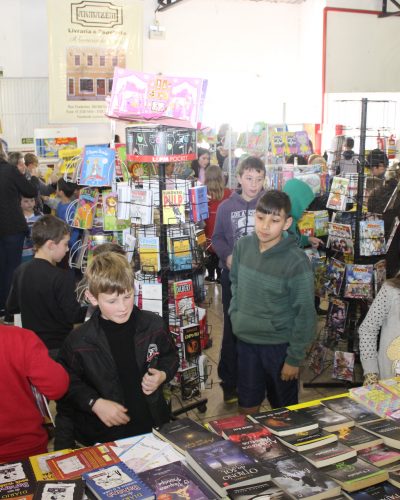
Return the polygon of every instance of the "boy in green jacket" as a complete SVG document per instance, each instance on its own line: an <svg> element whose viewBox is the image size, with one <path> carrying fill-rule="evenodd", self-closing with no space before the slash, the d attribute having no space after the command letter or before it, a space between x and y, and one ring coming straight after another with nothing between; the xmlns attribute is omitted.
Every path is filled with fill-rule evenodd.
<svg viewBox="0 0 400 500"><path fill-rule="evenodd" d="M266 395L272 408L281 407L298 403L298 381L299 367L305 356L306 349L315 336L316 319L314 305L313 273L308 259L302 250L298 248L295 237L286 232L292 223L290 198L284 193L272 189L264 194L258 202L256 209L254 233L239 240L234 248L231 271L232 299L229 311L234 333L238 340L238 393L240 410L245 413L257 413Z"/></svg>

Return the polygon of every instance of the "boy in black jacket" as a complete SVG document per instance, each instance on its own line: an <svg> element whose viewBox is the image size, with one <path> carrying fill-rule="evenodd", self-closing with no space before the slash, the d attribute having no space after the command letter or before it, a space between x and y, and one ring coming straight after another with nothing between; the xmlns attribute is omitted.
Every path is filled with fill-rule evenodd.
<svg viewBox="0 0 400 500"><path fill-rule="evenodd" d="M45 215L34 223L32 229L32 238L35 254L33 259L19 266L15 272L6 307L8 312L14 314L20 312L23 327L34 331L41 339L49 350L50 355L54 358L68 333L72 330L74 324L83 322L88 307L81 307L77 300L75 292L75 277L73 271L60 269L57 265L63 258L67 252L70 233L68 225L60 219L51 215Z"/></svg>
<svg viewBox="0 0 400 500"><path fill-rule="evenodd" d="M86 277L88 286L87 297L92 304L98 307L89 320L69 335L63 345L58 359L70 373L71 383L68 393L57 405L57 415L55 449L59 449L74 445L74 440L87 446L100 442L106 442L148 432L155 426L161 425L169 420L169 411L163 396L162 385L172 379L178 368L179 361L173 338L165 331L162 318L153 313L139 310L134 304L133 271L125 257L115 253L109 252L95 256L87 268Z"/></svg>

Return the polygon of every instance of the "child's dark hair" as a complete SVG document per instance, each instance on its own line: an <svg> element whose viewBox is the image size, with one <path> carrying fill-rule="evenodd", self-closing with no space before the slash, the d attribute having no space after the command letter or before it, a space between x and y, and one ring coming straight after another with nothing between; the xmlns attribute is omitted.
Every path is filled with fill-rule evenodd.
<svg viewBox="0 0 400 500"><path fill-rule="evenodd" d="M62 220L52 215L45 215L39 219L33 224L32 231L32 239L35 251L39 249L49 240L54 241L57 245L63 238L63 237L70 234L70 229L68 225Z"/></svg>
<svg viewBox="0 0 400 500"><path fill-rule="evenodd" d="M32 164L38 164L38 158L35 154L31 153L26 153L24 157L24 159L26 166L28 166Z"/></svg>
<svg viewBox="0 0 400 500"><path fill-rule="evenodd" d="M294 164L295 162L296 157L297 159L297 164L300 165L306 165L308 164L307 160L303 155L293 154L289 156L286 161L287 164Z"/></svg>
<svg viewBox="0 0 400 500"><path fill-rule="evenodd" d="M64 178L60 178L57 182L57 188L60 192L61 190L67 198L71 198L77 188L77 184L67 181L65 181Z"/></svg>
<svg viewBox="0 0 400 500"><path fill-rule="evenodd" d="M265 175L265 166L261 159L255 156L248 156L240 162L238 167L237 174L240 178L246 170L254 170L260 173L261 172Z"/></svg>
<svg viewBox="0 0 400 500"><path fill-rule="evenodd" d="M383 164L386 168L388 165L389 161L387 156L384 151L383 151L379 149L375 149L371 151L370 152L367 160L370 167L377 167L381 164Z"/></svg>
<svg viewBox="0 0 400 500"><path fill-rule="evenodd" d="M260 212L264 214L269 214L280 215L282 209L287 217L286 218L290 217L291 211L291 204L289 196L285 193L281 191L275 190L270 190L263 194L256 205L256 211Z"/></svg>
<svg viewBox="0 0 400 500"><path fill-rule="evenodd" d="M354 139L351 137L346 137L345 139L344 146L349 149L353 149L354 145Z"/></svg>

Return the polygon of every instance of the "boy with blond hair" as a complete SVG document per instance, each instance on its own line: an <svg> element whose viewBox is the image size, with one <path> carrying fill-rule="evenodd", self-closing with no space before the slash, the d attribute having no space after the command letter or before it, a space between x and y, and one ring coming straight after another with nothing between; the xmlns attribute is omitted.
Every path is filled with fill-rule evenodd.
<svg viewBox="0 0 400 500"><path fill-rule="evenodd" d="M73 445L74 440L87 446L99 442L106 442L148 432L155 426L161 425L169 420L169 410L164 399L162 387L164 383L170 381L178 369L179 360L173 339L165 330L162 318L151 312L139 310L134 304L133 271L125 256L109 252L95 256L86 270L87 287L87 298L97 308L89 320L70 334L65 341L58 358L70 374L71 382L68 393L58 404L55 448L59 449Z"/></svg>

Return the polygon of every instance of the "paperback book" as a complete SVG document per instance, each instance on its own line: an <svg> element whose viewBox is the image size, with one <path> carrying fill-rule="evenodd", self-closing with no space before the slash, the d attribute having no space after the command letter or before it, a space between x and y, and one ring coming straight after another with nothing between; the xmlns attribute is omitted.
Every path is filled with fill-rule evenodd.
<svg viewBox="0 0 400 500"><path fill-rule="evenodd" d="M83 474L83 478L88 488L99 500L103 500L116 498L125 499L130 499L139 498L145 500L151 500L156 498L155 494L139 477L139 476L123 463L120 463L107 466Z"/></svg>
<svg viewBox="0 0 400 500"><path fill-rule="evenodd" d="M319 428L315 429L315 430L298 433L288 436L284 437L280 437L279 440L287 447L295 451L299 451L300 452L309 450L323 446L338 441L337 435L325 431Z"/></svg>
<svg viewBox="0 0 400 500"><path fill-rule="evenodd" d="M325 289L328 295L339 296L341 288L344 278L346 269L346 265L342 262L336 259L330 258L328 264L326 271L326 276Z"/></svg>
<svg viewBox="0 0 400 500"><path fill-rule="evenodd" d="M200 384L201 386L199 368L196 363L185 368L181 368L179 371L180 376L181 394L183 400L187 400L195 397L200 395Z"/></svg>
<svg viewBox="0 0 400 500"><path fill-rule="evenodd" d="M329 222L329 215L327 210L320 210L314 212L314 232L315 236L319 238L328 234Z"/></svg>
<svg viewBox="0 0 400 500"><path fill-rule="evenodd" d="M338 432L338 437L339 441L353 448L358 451L367 448L375 446L383 443L383 439L377 436L370 433L359 427L355 426L356 427L342 427Z"/></svg>
<svg viewBox="0 0 400 500"><path fill-rule="evenodd" d="M63 450L55 451L33 456L29 457L29 460L36 479L36 480L41 481L48 481L56 479L50 469L47 463L48 460L71 452L73 451L70 449L65 449Z"/></svg>
<svg viewBox="0 0 400 500"><path fill-rule="evenodd" d="M153 429L153 434L163 440L168 442L181 453L184 453L186 450L205 445L210 445L214 443L223 441L223 439L214 433L210 432L206 428L189 418L183 418L163 425L162 427Z"/></svg>
<svg viewBox="0 0 400 500"><path fill-rule="evenodd" d="M184 350L184 357L189 363L195 360L199 357L201 353L200 332L200 328L199 324L190 324L192 325L183 326L181 329L181 339Z"/></svg>
<svg viewBox="0 0 400 500"><path fill-rule="evenodd" d="M350 426L354 426L354 421L346 416L340 414L321 404L304 408L303 407L303 412L309 415L311 419L317 422L320 428L328 432L333 432L343 428L345 425L348 429Z"/></svg>
<svg viewBox="0 0 400 500"><path fill-rule="evenodd" d="M317 375L321 374L325 368L325 362L328 351L327 347L320 342L314 342L311 347L309 357L309 368Z"/></svg>
<svg viewBox="0 0 400 500"><path fill-rule="evenodd" d="M73 227L84 229L91 229L93 225L93 221L98 200L98 190L94 188L88 188L82 188L80 191L79 197L77 202L77 206L72 224L72 228Z"/></svg>
<svg viewBox="0 0 400 500"><path fill-rule="evenodd" d="M170 270L175 271L188 270L192 270L192 254L190 238L189 236L170 236L167 240L169 258Z"/></svg>
<svg viewBox="0 0 400 500"><path fill-rule="evenodd" d="M231 441L227 440L223 440L214 443L187 450L186 459L188 464L216 493L222 497L227 495L227 488L234 487L245 486L269 480L270 476L269 472L259 463L247 454L238 446Z"/></svg>
<svg viewBox="0 0 400 500"><path fill-rule="evenodd" d="M257 499L264 500L262 499L277 500L291 500L291 497L280 488L276 484L271 481L266 481L261 483L255 484L248 486L244 486L236 488L228 488L227 491L228 497L233 500L252 500Z"/></svg>
<svg viewBox="0 0 400 500"><path fill-rule="evenodd" d="M388 419L377 419L379 420L367 422L360 424L363 429L382 438L384 443L385 444L393 448L400 449L400 425Z"/></svg>
<svg viewBox="0 0 400 500"><path fill-rule="evenodd" d="M361 425L365 422L369 422L376 421L379 417L375 414L364 407L355 401L348 397L339 397L332 399L326 400L322 400L322 403L329 408L334 411L345 416L356 423Z"/></svg>
<svg viewBox="0 0 400 500"><path fill-rule="evenodd" d="M352 398L376 414L381 417L389 417L400 408L400 397L395 395L394 393L378 383L378 384L369 385L350 389L350 394Z"/></svg>
<svg viewBox="0 0 400 500"><path fill-rule="evenodd" d="M286 436L315 429L318 427L318 424L310 419L305 413L300 410L291 410L284 408L272 410L265 412L263 412L248 416L249 420L262 425L268 429L274 434L278 436Z"/></svg>
<svg viewBox="0 0 400 500"><path fill-rule="evenodd" d="M323 467L355 457L357 456L357 451L350 447L340 442L337 441L333 443L325 445L321 447L302 452L302 456L308 461L316 467L319 468Z"/></svg>
<svg viewBox="0 0 400 500"><path fill-rule="evenodd" d="M351 229L350 225L335 223L329 223L329 235L327 245L332 251L339 252L345 254L352 255L354 252L354 247L352 238Z"/></svg>
<svg viewBox="0 0 400 500"><path fill-rule="evenodd" d="M358 451L358 456L369 463L378 467L383 467L389 464L391 464L400 460L400 451L389 447L382 443L374 446L362 449Z"/></svg>
<svg viewBox="0 0 400 500"><path fill-rule="evenodd" d="M329 331L330 335L336 339L337 341L345 339L345 331L347 315L348 307L348 302L332 296L329 298L329 302L327 315L326 326Z"/></svg>
<svg viewBox="0 0 400 500"><path fill-rule="evenodd" d="M386 279L386 261L387 260L383 259L374 264L373 272L374 284L374 292L375 296L377 295L379 291Z"/></svg>
<svg viewBox="0 0 400 500"><path fill-rule="evenodd" d="M205 220L209 217L207 191L207 187L203 185L189 188L190 215L192 222L196 223Z"/></svg>
<svg viewBox="0 0 400 500"><path fill-rule="evenodd" d="M173 283L173 290L175 306L177 316L191 316L194 311L195 305L193 291L193 283L191 279L186 279L188 280L177 281Z"/></svg>
<svg viewBox="0 0 400 500"><path fill-rule="evenodd" d="M339 379L337 380L352 381L354 376L355 352L334 351L334 362L333 367L332 378Z"/></svg>
<svg viewBox="0 0 400 500"><path fill-rule="evenodd" d="M373 267L372 265L352 264L346 264L346 280L344 296L348 298L372 299L372 289Z"/></svg>
<svg viewBox="0 0 400 500"><path fill-rule="evenodd" d="M83 185L96 187L107 186L111 186L115 173L115 150L104 146L87 146L85 147L80 176L80 184Z"/></svg>
<svg viewBox="0 0 400 500"><path fill-rule="evenodd" d="M74 479L76 480L64 481L38 481L33 497L33 500L79 500L83 499L85 491L84 482L80 479Z"/></svg>
<svg viewBox="0 0 400 500"><path fill-rule="evenodd" d="M121 231L131 226L129 220L118 220L117 215L118 198L116 192L108 191L102 191L103 215L103 231Z"/></svg>
<svg viewBox="0 0 400 500"><path fill-rule="evenodd" d="M144 237L140 236L139 239L139 257L141 269L143 273L157 273L160 269L160 241L158 236L150 236Z"/></svg>
<svg viewBox="0 0 400 500"><path fill-rule="evenodd" d="M173 224L185 224L185 195L184 191L180 190L162 190L163 223L168 225Z"/></svg>
<svg viewBox="0 0 400 500"><path fill-rule="evenodd" d="M31 497L34 493L36 481L28 460L19 461L10 463L0 464L0 499L6 499L17 497Z"/></svg>
<svg viewBox="0 0 400 500"><path fill-rule="evenodd" d="M386 253L385 235L384 220L361 220L360 223L360 255L365 256L381 255Z"/></svg>
<svg viewBox="0 0 400 500"><path fill-rule="evenodd" d="M335 176L333 179L326 207L333 210L341 210L341 211L346 209L347 199L348 195L349 179L341 177Z"/></svg>
<svg viewBox="0 0 400 500"><path fill-rule="evenodd" d="M244 425L248 422L246 415L236 415L230 416L225 418L209 421L206 425L208 429L220 436L222 436L222 433L227 430Z"/></svg>
<svg viewBox="0 0 400 500"><path fill-rule="evenodd" d="M151 190L143 189L132 189L131 194L130 218L132 223L140 225L149 225L153 223L153 194Z"/></svg>
<svg viewBox="0 0 400 500"><path fill-rule="evenodd" d="M389 482L385 481L383 483L365 488L358 491L354 492L349 495L352 499L357 500L400 500L400 489Z"/></svg>
<svg viewBox="0 0 400 500"><path fill-rule="evenodd" d="M400 376L398 376L391 378L387 379L383 379L379 381L379 385L392 392L398 397L400 398Z"/></svg>

